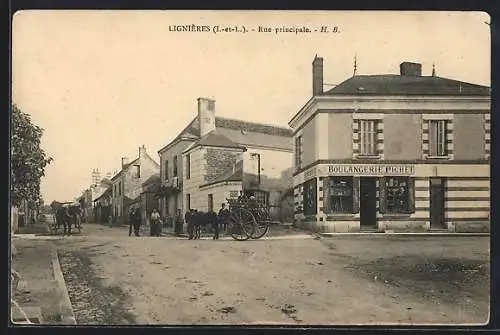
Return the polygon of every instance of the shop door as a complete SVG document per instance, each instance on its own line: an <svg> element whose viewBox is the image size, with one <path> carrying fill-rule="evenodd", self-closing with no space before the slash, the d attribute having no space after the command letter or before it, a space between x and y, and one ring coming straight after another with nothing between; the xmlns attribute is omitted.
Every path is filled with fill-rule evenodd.
<svg viewBox="0 0 500 335"><path fill-rule="evenodd" d="M445 182L444 178L430 178L430 225L431 229L444 229L445 225L444 223L445 219L444 217L445 197L445 192L444 188L445 186Z"/></svg>
<svg viewBox="0 0 500 335"><path fill-rule="evenodd" d="M360 178L360 225L366 227L371 227L376 226L376 178L368 177Z"/></svg>

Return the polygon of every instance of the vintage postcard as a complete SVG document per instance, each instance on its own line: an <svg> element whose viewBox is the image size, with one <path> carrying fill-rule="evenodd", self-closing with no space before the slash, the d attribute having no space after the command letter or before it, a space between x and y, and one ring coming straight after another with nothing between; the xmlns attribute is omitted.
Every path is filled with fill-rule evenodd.
<svg viewBox="0 0 500 335"><path fill-rule="evenodd" d="M381 325L480 325L490 321L490 154L491 150L490 17L483 12L285 11L199 11L31 10L16 12L12 20L11 257L11 320L18 324L129 325Z"/></svg>

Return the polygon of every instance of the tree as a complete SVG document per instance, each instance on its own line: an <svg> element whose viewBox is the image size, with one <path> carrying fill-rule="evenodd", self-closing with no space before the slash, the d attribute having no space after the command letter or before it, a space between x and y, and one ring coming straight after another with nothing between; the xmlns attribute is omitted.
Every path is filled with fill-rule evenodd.
<svg viewBox="0 0 500 335"><path fill-rule="evenodd" d="M22 112L14 103L12 107L11 126L11 199L14 205L19 206L23 200L26 200L29 208L36 210L43 202L40 192L40 185L41 179L45 174L45 167L52 162L53 158L47 156L40 146L43 133L43 129L32 123L30 115Z"/></svg>

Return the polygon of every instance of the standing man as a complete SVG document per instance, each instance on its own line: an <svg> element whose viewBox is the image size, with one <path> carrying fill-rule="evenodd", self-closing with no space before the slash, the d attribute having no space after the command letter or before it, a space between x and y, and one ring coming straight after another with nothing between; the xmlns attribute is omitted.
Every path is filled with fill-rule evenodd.
<svg viewBox="0 0 500 335"><path fill-rule="evenodd" d="M135 236L139 236L141 221L141 215L139 207L134 210L133 219L134 232Z"/></svg>
<svg viewBox="0 0 500 335"><path fill-rule="evenodd" d="M226 230L227 226L227 222L230 214L228 209L226 208L226 204L224 203L221 204L221 208L219 211L217 219L218 223L222 225L222 229L225 230Z"/></svg>
<svg viewBox="0 0 500 335"><path fill-rule="evenodd" d="M134 207L131 207L129 210L129 236L131 236L135 221L135 212Z"/></svg>

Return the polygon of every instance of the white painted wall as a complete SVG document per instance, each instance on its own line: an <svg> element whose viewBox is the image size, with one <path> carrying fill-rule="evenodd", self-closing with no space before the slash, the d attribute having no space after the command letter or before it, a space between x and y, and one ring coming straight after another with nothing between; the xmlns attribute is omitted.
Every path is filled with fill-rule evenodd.
<svg viewBox="0 0 500 335"><path fill-rule="evenodd" d="M246 173L258 174L258 169L257 167L258 163L257 158L252 158L251 153L260 154L261 158L261 176L266 176L274 179L281 178L283 172L286 170L291 168L293 164L293 151L285 151L265 149L253 147L247 147L247 151L243 155L243 172Z"/></svg>

